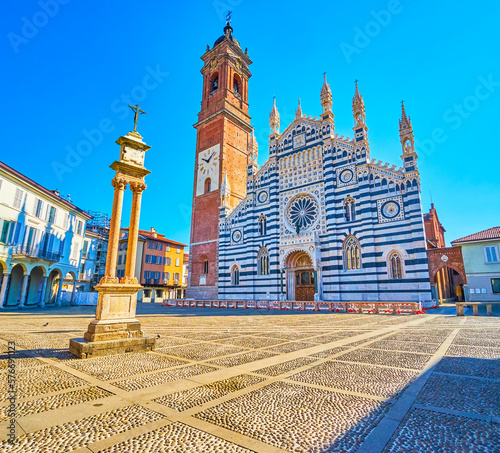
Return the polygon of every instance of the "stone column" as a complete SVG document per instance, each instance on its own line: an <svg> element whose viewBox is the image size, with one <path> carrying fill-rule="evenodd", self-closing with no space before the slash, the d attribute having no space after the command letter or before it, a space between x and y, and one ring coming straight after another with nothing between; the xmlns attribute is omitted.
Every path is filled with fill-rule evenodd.
<svg viewBox="0 0 500 453"><path fill-rule="evenodd" d="M21 292L20 297L19 308L24 308L25 306L25 300L27 296L27 289L29 280L29 276L28 275L24 275L23 278Z"/></svg>
<svg viewBox="0 0 500 453"><path fill-rule="evenodd" d="M123 179L115 177L112 181L112 185L115 187L111 221L110 225L107 256L105 274L103 278L103 283L118 283L118 279L116 277L116 272L117 258L120 235L120 228L124 191L126 186L126 182Z"/></svg>
<svg viewBox="0 0 500 453"><path fill-rule="evenodd" d="M76 278L74 278L73 285L72 293L70 303L70 305L73 305L74 303L74 299L76 288Z"/></svg>
<svg viewBox="0 0 500 453"><path fill-rule="evenodd" d="M10 276L10 274L4 272L3 277L0 292L0 308L3 308L5 304L6 300L7 288L9 284Z"/></svg>
<svg viewBox="0 0 500 453"><path fill-rule="evenodd" d="M57 306L61 307L61 298L63 282L63 277L61 276L59 280L59 284L57 293L55 303L56 301Z"/></svg>
<svg viewBox="0 0 500 453"><path fill-rule="evenodd" d="M44 276L43 278L42 276L42 288L40 300L39 304L40 308L44 308L45 306L45 299L47 284L48 277Z"/></svg>
<svg viewBox="0 0 500 453"><path fill-rule="evenodd" d="M135 276L135 270L138 238L140 213L142 192L146 189L146 185L143 183L131 183L130 187L133 193L128 243L128 250L126 258L125 276L123 280L124 283L133 283L137 284L138 282Z"/></svg>

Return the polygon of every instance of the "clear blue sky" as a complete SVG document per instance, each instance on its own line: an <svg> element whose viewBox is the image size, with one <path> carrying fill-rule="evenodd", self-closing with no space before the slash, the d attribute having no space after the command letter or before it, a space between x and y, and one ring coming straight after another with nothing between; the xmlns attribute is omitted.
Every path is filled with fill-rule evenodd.
<svg viewBox="0 0 500 453"><path fill-rule="evenodd" d="M499 2L485 1L464 4L456 1L404 0L279 2L240 0L193 1L188 2L67 0L25 1L5 3L1 18L2 91L0 120L3 143L0 159L47 187L70 195L74 203L81 208L111 212L113 171L107 167L119 156L115 140L132 129L132 112L124 105L139 103L148 113L140 118L139 131L151 147L146 156L146 166L152 171L143 200L141 228L155 227L170 238L189 244L195 141L195 124L200 105L202 84L200 55L222 34L225 10L232 9L234 34L253 61L249 95L251 116L259 139L260 165L267 159L268 114L275 94L283 128L291 121L300 96L304 114L316 116L320 113L320 91L325 70L332 89L337 133L352 136L352 99L356 77L364 97L372 158L401 165L398 126L401 98L411 116L420 157L423 208L428 211L431 195L447 233L446 242L500 224L500 150L497 136L500 106L500 71L498 21L500 10ZM94 144L87 146L85 134L101 126L103 134L89 133ZM87 155L77 157L68 150L78 148Z"/></svg>

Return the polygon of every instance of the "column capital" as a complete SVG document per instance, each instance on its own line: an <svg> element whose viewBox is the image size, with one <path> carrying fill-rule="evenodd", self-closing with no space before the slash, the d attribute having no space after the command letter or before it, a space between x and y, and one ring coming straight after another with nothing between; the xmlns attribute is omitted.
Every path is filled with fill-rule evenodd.
<svg viewBox="0 0 500 453"><path fill-rule="evenodd" d="M133 193L142 193L145 189L146 191L147 186L144 182L131 182L130 184L130 188Z"/></svg>
<svg viewBox="0 0 500 453"><path fill-rule="evenodd" d="M112 184L115 189L124 190L127 184L127 182L125 179L118 176L115 176L112 181Z"/></svg>

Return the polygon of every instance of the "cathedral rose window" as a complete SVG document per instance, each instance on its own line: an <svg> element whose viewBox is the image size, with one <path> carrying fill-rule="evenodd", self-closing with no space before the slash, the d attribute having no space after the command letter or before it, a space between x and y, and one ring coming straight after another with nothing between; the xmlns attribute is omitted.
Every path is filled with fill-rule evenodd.
<svg viewBox="0 0 500 453"><path fill-rule="evenodd" d="M295 229L303 230L308 228L314 224L318 216L319 209L318 204L315 198L309 195L303 195L292 200L288 206L287 213L288 220Z"/></svg>

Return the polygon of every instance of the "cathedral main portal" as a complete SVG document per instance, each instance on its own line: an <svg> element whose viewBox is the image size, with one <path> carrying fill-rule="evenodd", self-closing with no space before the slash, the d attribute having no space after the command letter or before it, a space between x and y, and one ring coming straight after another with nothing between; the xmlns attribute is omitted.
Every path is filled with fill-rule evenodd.
<svg viewBox="0 0 500 453"><path fill-rule="evenodd" d="M287 300L304 301L313 301L315 293L317 292L316 281L316 274L310 256L306 253L302 251L291 253L286 262L287 284Z"/></svg>
<svg viewBox="0 0 500 453"><path fill-rule="evenodd" d="M315 273L313 269L307 270L296 271L295 298L296 301L313 301L315 292Z"/></svg>

